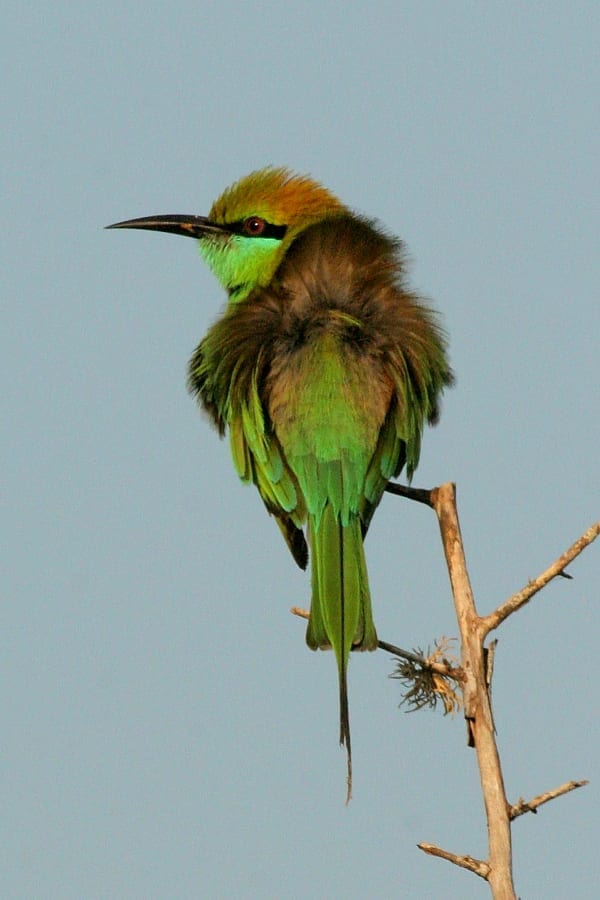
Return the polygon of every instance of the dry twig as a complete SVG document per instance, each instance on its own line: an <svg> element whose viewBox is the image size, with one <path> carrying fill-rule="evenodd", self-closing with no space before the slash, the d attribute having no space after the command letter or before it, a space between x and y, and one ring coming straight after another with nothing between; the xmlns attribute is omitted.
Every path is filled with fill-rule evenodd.
<svg viewBox="0 0 600 900"><path fill-rule="evenodd" d="M425 842L420 842L417 846L427 854L439 857L447 860L458 866L473 872L486 880L488 879L490 867L486 862L467 855L459 855Z"/></svg>
<svg viewBox="0 0 600 900"><path fill-rule="evenodd" d="M544 804L556 798L576 789L584 786L588 784L588 780L584 780L576 781L572 780L554 789L541 794L529 801L525 801L522 797L509 808L509 816L511 820L529 812L536 814L539 807Z"/></svg>
<svg viewBox="0 0 600 900"><path fill-rule="evenodd" d="M560 576L571 578L564 570L579 554L597 538L600 533L600 522L596 522L566 551L535 579L531 580L526 586L506 600L494 611L482 619L486 634L499 626L506 618L526 604L529 600L552 580Z"/></svg>

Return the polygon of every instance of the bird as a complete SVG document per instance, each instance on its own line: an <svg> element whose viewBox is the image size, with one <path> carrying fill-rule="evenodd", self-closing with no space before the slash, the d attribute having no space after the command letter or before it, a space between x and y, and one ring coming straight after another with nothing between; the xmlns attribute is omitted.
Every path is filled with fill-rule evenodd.
<svg viewBox="0 0 600 900"><path fill-rule="evenodd" d="M305 641L311 649L334 649L339 685L340 744L346 748L348 803L352 792L352 760L347 675L350 651L373 651L378 647L363 542L387 483L405 470L409 481L417 467L424 425L437 423L442 392L453 384L447 338L437 312L407 284L404 245L377 222L351 210L312 177L270 165L236 181L213 204L208 215L156 215L116 222L108 228L157 230L198 239L200 253L228 295L225 309L199 344L190 361L188 386L223 437L228 432L233 464L243 482L253 483L280 529L297 566L305 570L311 558L311 602Z"/></svg>

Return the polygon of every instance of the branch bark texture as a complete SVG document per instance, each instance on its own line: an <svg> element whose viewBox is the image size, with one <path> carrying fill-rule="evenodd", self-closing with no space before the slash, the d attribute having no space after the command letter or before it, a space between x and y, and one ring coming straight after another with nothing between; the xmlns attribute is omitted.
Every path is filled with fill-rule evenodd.
<svg viewBox="0 0 600 900"><path fill-rule="evenodd" d="M486 632L483 620L478 616L466 564L456 505L455 484L447 483L431 491L432 504L438 519L452 590L461 643L461 666L464 676L463 686L464 712L469 732L468 737L469 743L476 751L486 814L489 852L485 877L496 900L516 900L512 876L512 854L509 809L495 737L493 720L487 683L484 643Z"/></svg>

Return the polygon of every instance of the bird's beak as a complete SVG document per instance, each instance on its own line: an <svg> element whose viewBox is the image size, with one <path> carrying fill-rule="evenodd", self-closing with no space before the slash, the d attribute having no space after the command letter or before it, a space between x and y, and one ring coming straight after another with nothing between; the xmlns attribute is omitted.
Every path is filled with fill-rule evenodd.
<svg viewBox="0 0 600 900"><path fill-rule="evenodd" d="M174 215L160 215L143 217L115 223L106 227L110 229L121 228L152 230L166 232L198 239L210 234L216 234L227 233L227 229L211 221L205 217L194 215L176 214Z"/></svg>

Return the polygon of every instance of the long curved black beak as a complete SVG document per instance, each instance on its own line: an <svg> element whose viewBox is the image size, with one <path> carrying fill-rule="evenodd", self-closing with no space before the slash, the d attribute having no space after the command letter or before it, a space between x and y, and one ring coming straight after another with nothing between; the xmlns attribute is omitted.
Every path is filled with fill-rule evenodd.
<svg viewBox="0 0 600 900"><path fill-rule="evenodd" d="M227 233L227 229L212 222L206 217L194 215L175 214L173 215L160 215L144 217L118 222L105 227L109 229L124 228L161 231L190 237L198 239L209 234L216 234Z"/></svg>

